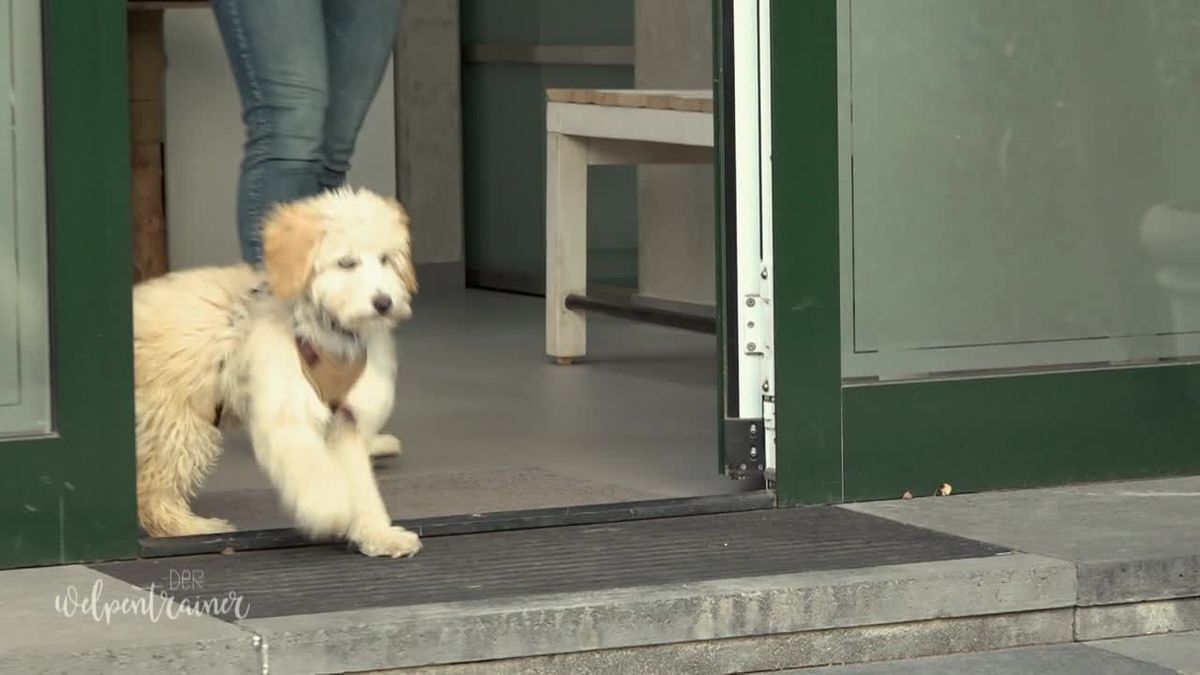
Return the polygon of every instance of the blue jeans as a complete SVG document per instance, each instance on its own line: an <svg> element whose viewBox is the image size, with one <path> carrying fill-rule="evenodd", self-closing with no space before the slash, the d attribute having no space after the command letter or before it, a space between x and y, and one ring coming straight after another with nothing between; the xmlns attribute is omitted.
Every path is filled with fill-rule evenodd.
<svg viewBox="0 0 1200 675"><path fill-rule="evenodd" d="M239 92L246 131L246 139L238 186L237 214L241 254L246 261L257 266L262 261L261 218L275 204L307 196L344 184L359 130L377 92L394 46L401 0L212 0L212 5Z"/></svg>

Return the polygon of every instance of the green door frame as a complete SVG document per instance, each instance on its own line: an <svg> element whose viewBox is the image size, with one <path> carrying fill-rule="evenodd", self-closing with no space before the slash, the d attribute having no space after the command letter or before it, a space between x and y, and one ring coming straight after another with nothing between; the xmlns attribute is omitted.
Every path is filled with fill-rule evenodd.
<svg viewBox="0 0 1200 675"><path fill-rule="evenodd" d="M48 204L54 433L46 436L0 442L0 568L135 557L137 550L132 374L130 186L126 45L126 4L124 0L45 0L43 10Z"/></svg>
<svg viewBox="0 0 1200 675"><path fill-rule="evenodd" d="M906 490L928 495L944 480L961 492L1079 482L1200 473L1200 365L1178 365L851 386L842 384L840 322L837 0L777 0L772 3L772 104L773 136L777 489L781 504L822 503L899 497Z"/></svg>
<svg viewBox="0 0 1200 675"><path fill-rule="evenodd" d="M774 234L776 474L777 495L781 504L838 502L842 499L841 430L841 381L838 166L837 0L807 0L803 2L771 2L772 151Z"/></svg>

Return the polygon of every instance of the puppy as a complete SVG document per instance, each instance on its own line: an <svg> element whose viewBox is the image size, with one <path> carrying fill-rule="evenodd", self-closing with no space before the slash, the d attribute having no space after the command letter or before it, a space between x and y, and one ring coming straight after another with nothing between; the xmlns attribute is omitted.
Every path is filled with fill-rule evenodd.
<svg viewBox="0 0 1200 675"><path fill-rule="evenodd" d="M394 436L378 434L392 410L396 364L391 329L412 315L411 300L417 289L406 213L398 203L361 189L344 188L276 207L263 222L264 272L245 266L184 270L136 285L133 292L138 514L142 528L153 537L218 533L235 529L227 521L196 516L188 504L222 450L218 425L223 415L242 421L250 433L255 456L299 528L312 538L345 537L367 556L407 557L422 547L416 534L392 525L374 479L369 456L399 453L400 443Z"/></svg>

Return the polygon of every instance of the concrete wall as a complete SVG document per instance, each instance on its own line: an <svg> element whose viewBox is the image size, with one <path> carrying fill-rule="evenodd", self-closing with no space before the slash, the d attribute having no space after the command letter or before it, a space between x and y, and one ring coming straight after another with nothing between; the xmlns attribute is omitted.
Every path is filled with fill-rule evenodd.
<svg viewBox="0 0 1200 675"><path fill-rule="evenodd" d="M397 42L394 80L397 171L400 197L413 218L414 254L421 263L451 263L461 267L463 256L463 165L460 73L459 0L406 0Z"/></svg>
<svg viewBox="0 0 1200 675"><path fill-rule="evenodd" d="M174 9L165 11L164 34L167 63L165 105L165 155L166 207L169 264L171 269L238 262L235 208L236 184L244 135L236 89L211 10L205 9ZM390 69L361 131L350 174L350 182L388 194L396 194L396 173L392 75Z"/></svg>
<svg viewBox="0 0 1200 675"><path fill-rule="evenodd" d="M640 292L643 297L712 305L716 297L715 270L714 176L712 166L645 166L638 169L639 270ZM635 0L635 83L638 88L661 89L710 88L712 79L712 3L693 0Z"/></svg>

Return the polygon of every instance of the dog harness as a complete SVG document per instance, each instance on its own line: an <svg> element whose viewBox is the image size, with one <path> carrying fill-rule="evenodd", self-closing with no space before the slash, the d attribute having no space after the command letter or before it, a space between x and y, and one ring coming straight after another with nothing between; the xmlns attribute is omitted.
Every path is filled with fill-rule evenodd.
<svg viewBox="0 0 1200 675"><path fill-rule="evenodd" d="M340 412L351 422L356 421L352 411L344 405L345 398L361 376L366 367L366 355L364 351L351 360L344 359L319 348L307 339L296 335L295 343L301 362L303 374L321 401L329 407L335 414ZM224 406L222 401L218 401L215 407L212 425L219 428L223 413ZM251 298L257 297L266 292L268 288L265 281L250 289ZM217 369L222 369L226 366L223 359ZM231 326L236 318L230 318Z"/></svg>
<svg viewBox="0 0 1200 675"><path fill-rule="evenodd" d="M300 356L304 375L320 399L335 413L342 412L353 422L354 418L353 412L344 406L344 400L365 369L367 355L363 353L351 360L341 359L306 340L297 336L296 346Z"/></svg>

